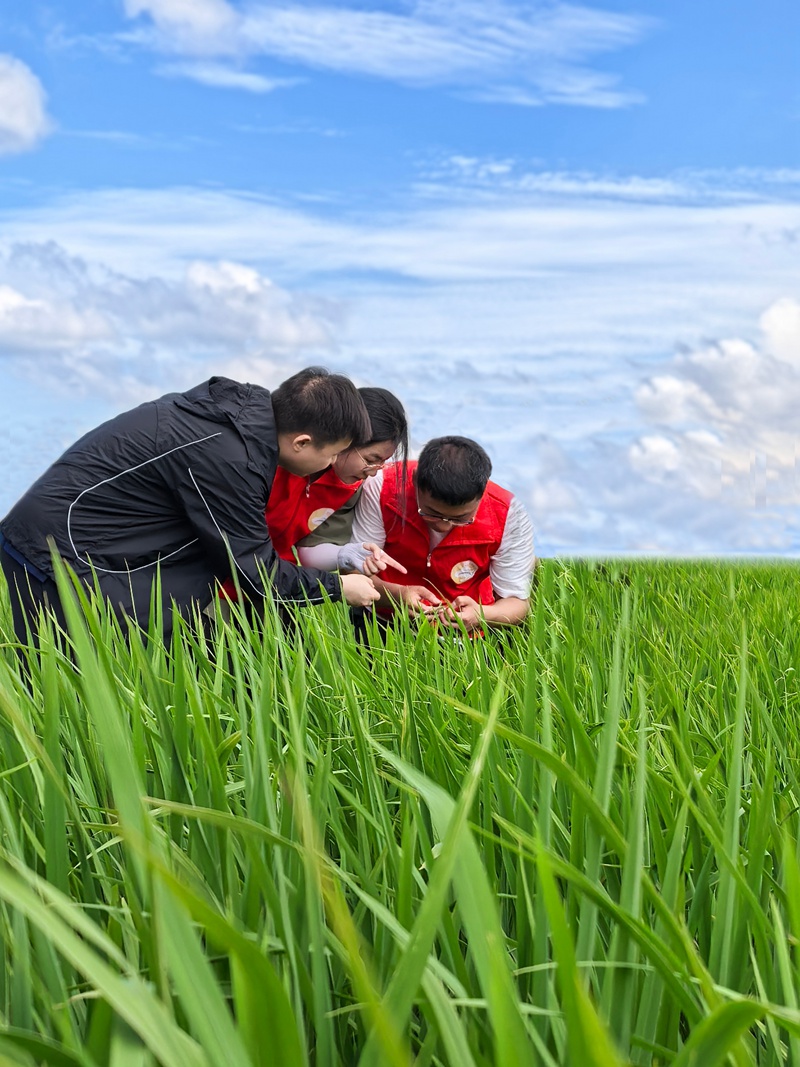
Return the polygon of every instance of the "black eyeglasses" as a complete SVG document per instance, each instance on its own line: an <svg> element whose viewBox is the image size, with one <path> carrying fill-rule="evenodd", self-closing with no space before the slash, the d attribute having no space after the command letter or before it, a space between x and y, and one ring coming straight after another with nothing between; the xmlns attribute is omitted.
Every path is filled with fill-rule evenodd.
<svg viewBox="0 0 800 1067"><path fill-rule="evenodd" d="M443 522L455 526L467 526L473 524L476 519L476 513L468 518L453 518L426 511L418 506L417 510L420 517L434 521ZM417 496L417 502L419 506L419 501Z"/></svg>

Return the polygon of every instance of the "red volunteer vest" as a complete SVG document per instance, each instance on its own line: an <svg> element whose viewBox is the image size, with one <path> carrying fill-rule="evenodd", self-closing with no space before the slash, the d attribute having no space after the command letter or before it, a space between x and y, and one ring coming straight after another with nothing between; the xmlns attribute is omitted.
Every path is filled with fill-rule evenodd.
<svg viewBox="0 0 800 1067"><path fill-rule="evenodd" d="M272 543L278 555L285 560L295 562L293 547L315 529L352 497L362 483L347 484L341 481L332 466L312 482L306 477L293 474L281 467L277 469L265 511L265 518ZM223 594L233 601L237 599L234 583L229 579L222 584Z"/></svg>
<svg viewBox="0 0 800 1067"><path fill-rule="evenodd" d="M279 466L273 483L265 514L271 540L276 551L282 558L292 561L296 558L291 549L349 500L361 485L361 481L351 484L343 483L332 466L313 481L291 473Z"/></svg>
<svg viewBox="0 0 800 1067"><path fill-rule="evenodd" d="M386 536L385 551L408 569L407 576L389 567L379 575L383 580L401 585L422 584L435 591L444 599L451 600L460 595L466 595L483 604L493 603L495 599L489 575L490 560L500 548L512 494L491 481L487 485L473 523L467 526L453 526L436 548L431 551L429 528L417 512L416 492L412 478L417 462L409 462L405 499L405 526L399 494L398 464L393 464L385 468L381 497L381 509Z"/></svg>

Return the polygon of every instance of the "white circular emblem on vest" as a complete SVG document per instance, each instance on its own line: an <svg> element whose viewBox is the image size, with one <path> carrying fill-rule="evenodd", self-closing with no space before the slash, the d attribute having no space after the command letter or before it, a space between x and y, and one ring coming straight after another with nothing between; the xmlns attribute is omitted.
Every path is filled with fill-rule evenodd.
<svg viewBox="0 0 800 1067"><path fill-rule="evenodd" d="M450 576L453 582L460 585L468 581L475 575L478 570L478 566L473 560L463 560L453 566Z"/></svg>
<svg viewBox="0 0 800 1067"><path fill-rule="evenodd" d="M327 520L330 516L334 514L334 509L330 508L319 508L310 515L308 521L308 527L310 531L314 530Z"/></svg>

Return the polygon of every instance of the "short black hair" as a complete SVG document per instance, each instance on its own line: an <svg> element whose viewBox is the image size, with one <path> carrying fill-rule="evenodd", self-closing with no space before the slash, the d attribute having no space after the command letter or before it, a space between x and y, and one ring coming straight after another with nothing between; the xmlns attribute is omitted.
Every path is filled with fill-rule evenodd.
<svg viewBox="0 0 800 1067"><path fill-rule="evenodd" d="M425 445L419 457L416 470L416 487L428 493L434 499L450 506L466 504L482 497L492 471L491 460L483 448L474 440L458 436L447 436L433 439Z"/></svg>
<svg viewBox="0 0 800 1067"><path fill-rule="evenodd" d="M303 369L284 381L271 395L276 427L279 433L309 434L317 446L325 446L344 440L354 442L369 436L371 432L370 420L358 390L349 379L342 375L332 373L323 367L314 366Z"/></svg>

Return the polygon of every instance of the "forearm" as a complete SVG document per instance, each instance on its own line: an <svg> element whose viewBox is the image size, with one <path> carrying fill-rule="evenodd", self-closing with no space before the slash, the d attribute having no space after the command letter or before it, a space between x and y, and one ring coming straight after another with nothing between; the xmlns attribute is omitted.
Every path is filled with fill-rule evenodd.
<svg viewBox="0 0 800 1067"><path fill-rule="evenodd" d="M337 601L341 596L341 584L337 576L315 568L301 568L279 557L270 540L264 516L264 487L260 479L250 474L242 456L241 461L226 467L224 481L216 467L208 463L193 469L175 464L171 486L198 541L218 577L229 575L233 566L243 594L256 602L265 595L265 583L280 600L320 602L326 595Z"/></svg>
<svg viewBox="0 0 800 1067"><path fill-rule="evenodd" d="M372 580L374 585L380 596L378 601L375 607L394 608L399 604L404 603L404 593L405 587L399 584L384 581L375 575Z"/></svg>
<svg viewBox="0 0 800 1067"><path fill-rule="evenodd" d="M235 559L242 591L248 597L257 601L263 590L261 578L265 571L272 592L279 600L317 603L328 597L338 601L342 595L341 582L338 575L322 569L298 566L273 554L270 564L263 560L256 560L254 572L249 565L252 560L248 557Z"/></svg>
<svg viewBox="0 0 800 1067"><path fill-rule="evenodd" d="M494 627L518 625L525 619L529 611L530 604L529 600L516 597L503 597L491 604L482 605L482 615L487 625Z"/></svg>

